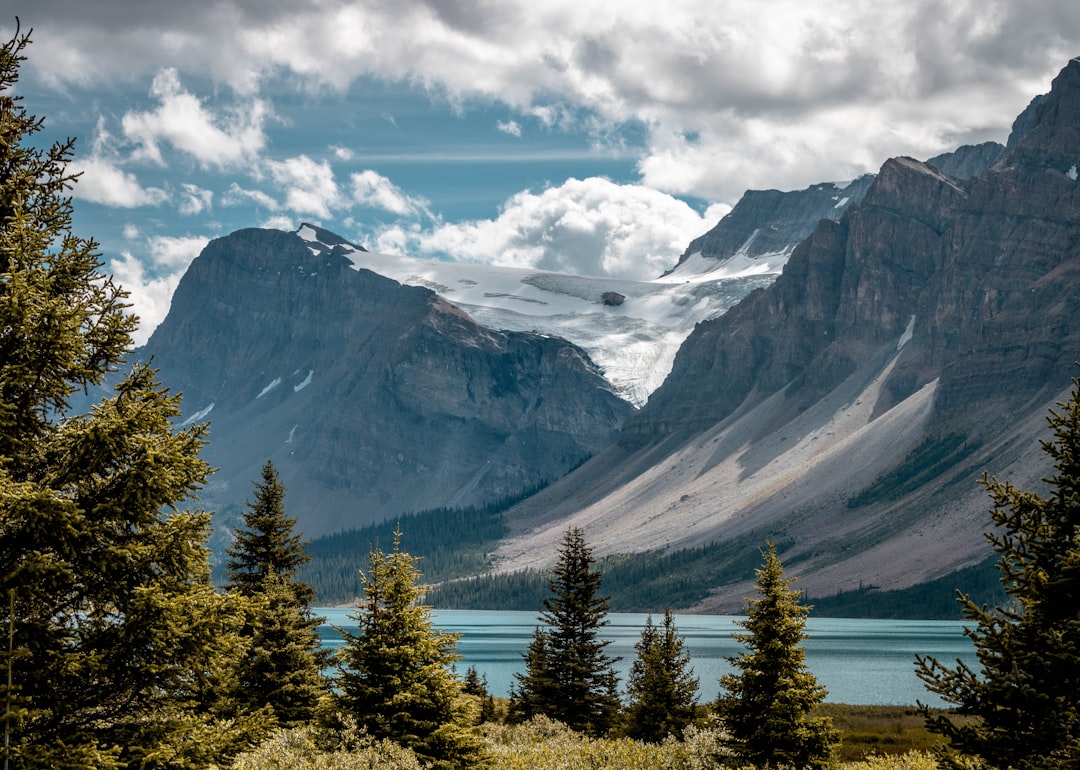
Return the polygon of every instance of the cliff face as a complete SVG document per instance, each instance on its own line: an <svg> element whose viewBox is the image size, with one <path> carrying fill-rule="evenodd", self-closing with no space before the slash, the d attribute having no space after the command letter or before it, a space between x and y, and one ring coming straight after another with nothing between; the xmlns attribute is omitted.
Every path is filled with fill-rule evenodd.
<svg viewBox="0 0 1080 770"><path fill-rule="evenodd" d="M803 587L818 596L871 583L888 589L908 586L985 558L986 498L975 481L983 470L1035 488L1047 470L1038 445L1047 409L1068 389L1080 352L1080 61L1074 59L1016 122L1008 151L975 177L958 180L940 169L986 164L997 151L971 151L931 164L900 157L885 163L858 205L850 205L838 221L822 221L792 253L783 272L770 287L755 291L724 315L698 325L679 351L670 377L623 429L617 445L514 513L518 532L499 552L507 568L536 564L567 524L583 527L602 552L725 541L759 545L771 536L792 544L785 558L798 565ZM738 610L747 586L720 586L701 609Z"/></svg>
<svg viewBox="0 0 1080 770"><path fill-rule="evenodd" d="M336 249L315 249L295 234L252 228L211 242L180 282L169 315L140 353L152 357L164 383L184 394L185 414L212 422L206 459L219 468L203 498L217 506L245 501L262 462L273 459L290 491L290 511L308 536L420 509L488 502L557 477L610 442L632 407L617 398L583 351L560 339L487 330L426 289L404 286L365 270L356 270Z"/></svg>
<svg viewBox="0 0 1080 770"><path fill-rule="evenodd" d="M671 376L626 430L627 441L644 441L659 431L698 430L786 387L788 398L808 403L835 387L868 358L900 340L911 324L909 338L885 385L878 412L883 412L932 380L941 379L935 410L942 419L958 419L986 400L1019 405L1068 381L1080 351L1080 302L1076 291L1080 257L1080 186L1075 177L1080 154L1080 60L1075 60L1058 76L1048 97L1040 101L1036 121L1008 155L980 176L961 182L928 164L903 157L885 163L859 206L852 207L839 222L823 222L795 251L774 286L750 296L726 315L700 325L680 351Z"/></svg>
<svg viewBox="0 0 1080 770"><path fill-rule="evenodd" d="M872 175L866 175L844 185L821 183L799 191L748 190L736 205L712 230L691 242L679 262L699 253L707 259L723 261L739 254L752 258L789 251L806 237L822 219L837 220L850 205L860 201L873 180Z"/></svg>

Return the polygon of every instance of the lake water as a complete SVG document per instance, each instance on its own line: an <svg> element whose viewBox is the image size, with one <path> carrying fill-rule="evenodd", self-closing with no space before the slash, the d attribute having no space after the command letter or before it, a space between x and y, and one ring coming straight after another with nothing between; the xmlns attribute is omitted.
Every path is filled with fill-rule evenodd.
<svg viewBox="0 0 1080 770"><path fill-rule="evenodd" d="M914 672L914 654L930 655L950 666L959 658L972 665L976 662L973 643L963 635L963 623L956 621L842 619L810 617L807 622L806 657L807 667L828 690L828 703L914 705L916 701L941 706L939 699L927 691ZM489 690L498 697L507 695L515 673L524 672L523 656L538 623L536 612L433 610L435 627L462 634L457 650L464 657L457 665L460 674L473 664L487 679ZM691 656L691 664L700 682L699 699L703 703L716 698L719 676L732 670L726 659L745 651L732 635L743 630L732 616L675 615L675 624ZM608 654L622 658L615 666L623 687L646 619L645 614L611 613L600 637L609 641ZM327 622L320 628L326 646L337 647L342 641L334 626L356 629L348 617L350 610L333 608L316 610ZM656 615L653 622L662 621L662 615Z"/></svg>

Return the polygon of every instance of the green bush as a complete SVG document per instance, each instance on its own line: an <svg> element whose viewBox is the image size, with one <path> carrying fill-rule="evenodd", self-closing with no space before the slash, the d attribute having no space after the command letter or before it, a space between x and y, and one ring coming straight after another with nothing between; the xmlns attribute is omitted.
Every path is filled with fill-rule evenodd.
<svg viewBox="0 0 1080 770"><path fill-rule="evenodd" d="M687 729L682 740L670 739L660 744L650 744L626 738L590 738L544 716L538 716L518 725L485 725L485 732L488 754L494 765L502 770L644 770L708 770L722 767L719 760L727 756L721 745L721 732L713 725L702 727L692 726Z"/></svg>
<svg viewBox="0 0 1080 770"><path fill-rule="evenodd" d="M232 770L421 770L422 766L413 752L388 740L378 740L352 730L342 734L328 734L309 727L277 730L254 749L237 756L231 766Z"/></svg>

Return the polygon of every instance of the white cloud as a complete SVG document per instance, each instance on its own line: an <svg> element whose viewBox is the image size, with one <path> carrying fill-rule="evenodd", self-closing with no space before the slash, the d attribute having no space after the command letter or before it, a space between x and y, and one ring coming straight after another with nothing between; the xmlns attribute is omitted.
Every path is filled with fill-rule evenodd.
<svg viewBox="0 0 1080 770"><path fill-rule="evenodd" d="M219 118L180 86L175 68L247 95L285 83L315 95L329 86L343 93L359 79L418 85L444 104L467 110L472 102L498 102L557 131L576 124L585 112L608 126L634 120L647 128L640 165L645 183L731 201L747 186L799 187L848 169L844 176L875 168L888 156L900 152L925 157L967 141L1003 138L1012 119L1074 53L1080 34L1080 7L1072 0L1021 0L879 3L850 0L723 0L669 0L660 13L653 4L574 0L437 3L419 0L349 2L224 0L195 13L154 3L89 4L75 0L48 0L35 6L36 49L28 65L50 83L115 82L159 71L154 91L161 104L153 113L131 113L130 130L147 158L159 158L166 141L208 166L228 166L257 152L265 106L252 98Z"/></svg>
<svg viewBox="0 0 1080 770"><path fill-rule="evenodd" d="M182 188L182 193L178 211L183 215L196 215L212 209L213 190L203 189L191 183L183 183Z"/></svg>
<svg viewBox="0 0 1080 770"><path fill-rule="evenodd" d="M122 208L133 208L143 206L158 206L167 201L169 197L167 192L159 188L142 186L135 175L118 167L115 161L102 156L92 156L71 161L68 168L70 172L83 174L71 192L74 198L108 206Z"/></svg>
<svg viewBox="0 0 1080 770"><path fill-rule="evenodd" d="M339 160L348 162L354 159L355 155L354 151L344 146L334 145L331 149L336 159Z"/></svg>
<svg viewBox="0 0 1080 770"><path fill-rule="evenodd" d="M327 219L331 218L331 209L339 207L345 202L334 178L333 170L327 161L314 161L305 154L282 161L268 161L266 165L273 181L285 194L284 208L301 215L310 215Z"/></svg>
<svg viewBox="0 0 1080 770"><path fill-rule="evenodd" d="M204 167L226 169L253 162L265 145L264 122L269 116L269 108L263 100L255 99L228 107L216 115L207 108L203 101L183 87L177 69L169 68L158 73L153 82L150 94L160 102L155 110L146 112L130 111L122 117L122 126L125 137L138 146L135 157L166 166L161 145L166 144L192 157Z"/></svg>
<svg viewBox="0 0 1080 770"><path fill-rule="evenodd" d="M365 170L351 175L352 198L354 202L360 205L379 209L402 216L416 216L427 212L428 202L422 198L407 195L387 178L372 170Z"/></svg>
<svg viewBox="0 0 1080 770"><path fill-rule="evenodd" d="M276 215L265 219L259 223L260 228L273 229L289 232L293 232L297 229L298 225L296 221L289 217L284 215Z"/></svg>
<svg viewBox="0 0 1080 770"><path fill-rule="evenodd" d="M271 211L277 211L281 208L281 204L271 196L261 191L243 188L237 183L233 182L221 200L223 206L238 206L250 201Z"/></svg>
<svg viewBox="0 0 1080 770"><path fill-rule="evenodd" d="M603 275L633 279L652 279L676 263L690 237L706 232L716 221L702 217L683 201L639 185L617 185L608 180L594 177L582 180L572 179L538 193L520 192L506 202L498 219L439 225L432 229L396 225L379 230L372 246L387 253L419 253L427 255L447 255L455 259L593 275ZM719 215L723 206L708 211L710 217Z"/></svg>
<svg viewBox="0 0 1080 770"><path fill-rule="evenodd" d="M519 138L522 136L522 130L520 125L516 120L502 121L501 120L496 122L496 127L500 132Z"/></svg>

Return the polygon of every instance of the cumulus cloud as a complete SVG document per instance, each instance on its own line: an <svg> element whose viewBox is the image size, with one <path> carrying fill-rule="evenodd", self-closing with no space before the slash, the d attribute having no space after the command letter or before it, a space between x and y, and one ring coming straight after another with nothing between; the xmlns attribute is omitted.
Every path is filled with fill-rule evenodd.
<svg viewBox="0 0 1080 770"><path fill-rule="evenodd" d="M281 161L268 161L266 165L274 184L285 192L283 207L298 214L319 217L326 219L331 218L331 209L340 207L345 201L334 178L333 169L327 161L316 161L304 154Z"/></svg>
<svg viewBox="0 0 1080 770"><path fill-rule="evenodd" d="M228 166L250 156L260 141L266 107L256 99L243 100L229 115L211 116L205 105L181 87L176 67L250 95L282 75L312 87L345 90L360 79L414 83L463 110L474 100L499 102L558 131L582 119L583 113L611 125L634 120L647 128L639 167L647 185L730 200L748 186L796 187L820 179L822 169L874 170L886 156L902 152L926 157L964 142L1003 137L1011 120L1072 55L1080 32L1080 7L1072 0L1019 0L891 3L727 0L719 4L670 0L659 14L653 5L592 0L509 1L497 3L433 3L420 0L350 2L225 0L195 14L154 3L114 2L106 9L75 0L43 0L35 6L35 26L46 49L29 62L44 79L60 84L127 79L155 66L157 111L131 114L127 127L147 158L158 158L166 141L207 165Z"/></svg>
<svg viewBox="0 0 1080 770"><path fill-rule="evenodd" d="M137 145L136 158L148 160L159 165L166 165L161 146L166 144L192 157L204 167L226 169L252 163L267 142L262 125L269 115L269 108L263 100L255 99L231 106L216 114L207 108L201 99L184 88L177 70L170 68L161 71L153 80L151 95L158 100L158 108L148 112L131 111L123 116L122 126L125 137Z"/></svg>
<svg viewBox="0 0 1080 770"><path fill-rule="evenodd" d="M387 178L372 170L365 170L351 175L352 199L356 204L378 209L402 216L417 216L423 213L427 213L428 203L425 199L407 195Z"/></svg>
<svg viewBox="0 0 1080 770"><path fill-rule="evenodd" d="M640 185L620 185L603 178L594 177L581 180L573 179L537 193L528 191L516 194L505 203L497 219L438 225L432 229L397 224L379 231L372 244L376 250L391 253L416 253L504 265L641 280L653 278L674 265L688 242L688 234L701 234L712 226L726 207L711 208L704 218L683 201Z"/></svg>
<svg viewBox="0 0 1080 770"><path fill-rule="evenodd" d="M198 215L211 209L214 194L212 190L204 189L190 183L183 183L178 210L183 216Z"/></svg>
<svg viewBox="0 0 1080 770"><path fill-rule="evenodd" d="M140 318L140 325L133 336L136 345L142 345L166 316L176 287L190 263L209 242L206 237L174 237L154 236L139 245L137 256L134 250L124 250L120 256L109 261L108 268L116 281L131 294L132 311Z"/></svg>
<svg viewBox="0 0 1080 770"><path fill-rule="evenodd" d="M134 174L119 167L113 159L101 156L91 156L72 161L69 165L69 171L82 174L72 192L74 198L117 208L133 208L143 206L159 206L168 200L169 196L166 191L158 188L142 186Z"/></svg>

